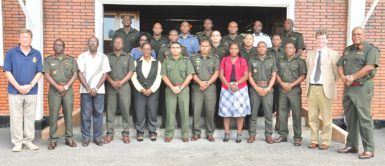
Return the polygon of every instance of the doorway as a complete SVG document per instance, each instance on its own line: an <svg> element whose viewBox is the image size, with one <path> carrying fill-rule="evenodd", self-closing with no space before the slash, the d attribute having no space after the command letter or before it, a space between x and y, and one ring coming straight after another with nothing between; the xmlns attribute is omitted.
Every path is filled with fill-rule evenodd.
<svg viewBox="0 0 385 166"><path fill-rule="evenodd" d="M254 20L260 20L263 24L263 28L262 32L271 36L276 33L279 33L283 31L283 23L287 16L287 7L260 7L238 6L180 6L176 5L170 6L162 5L158 6L152 5L104 5L104 27L103 31L104 41L104 52L107 52L111 51L111 37L111 28L115 30L121 27L121 15L132 15L133 21L133 27L142 32L148 32L152 35L152 25L156 22L160 22L163 27L163 35L167 35L171 29L175 29L179 31L179 26L182 21L188 21L192 25L191 34L195 34L200 31L202 31L202 23L205 18L209 18L213 20L214 25L213 29L218 30L222 33L222 36L227 35L227 26L230 21L235 21L238 23L239 33L251 33L252 31Z"/></svg>

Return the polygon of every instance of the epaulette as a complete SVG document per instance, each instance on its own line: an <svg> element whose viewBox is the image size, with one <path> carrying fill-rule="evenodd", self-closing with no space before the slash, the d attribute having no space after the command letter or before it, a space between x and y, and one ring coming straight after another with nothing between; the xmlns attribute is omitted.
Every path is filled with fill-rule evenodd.
<svg viewBox="0 0 385 166"><path fill-rule="evenodd" d="M51 59L53 56L54 55L47 55L49 56L45 57L45 60Z"/></svg>

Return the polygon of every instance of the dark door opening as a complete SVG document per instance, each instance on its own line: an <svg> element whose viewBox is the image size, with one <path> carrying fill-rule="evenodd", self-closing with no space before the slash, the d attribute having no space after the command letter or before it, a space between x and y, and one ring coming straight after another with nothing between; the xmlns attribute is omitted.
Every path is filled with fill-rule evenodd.
<svg viewBox="0 0 385 166"><path fill-rule="evenodd" d="M107 53L112 51L111 44L111 32L121 27L121 21L120 17L123 15L130 15L133 21L138 20L140 21L134 23L140 25L139 31L152 33L152 27L154 23L159 22L163 25L163 35L167 36L169 31L172 29L179 31L179 27L182 21L189 21L192 26L191 34L195 34L202 30L203 19L209 18L213 20L214 30L219 30L223 36L228 34L227 26L230 21L235 21L238 23L239 31L238 33L252 33L254 21L259 20L263 23L263 28L262 32L272 36L272 35L283 31L283 23L286 18L286 8L272 7L242 7L238 6L234 7L224 6L156 6L134 5L104 5L105 14L104 19L104 52ZM222 128L221 118L216 116L217 127ZM138 25L133 25L134 27Z"/></svg>
<svg viewBox="0 0 385 166"><path fill-rule="evenodd" d="M262 32L271 36L272 35L283 31L283 23L286 18L286 8L272 7L245 7L235 6L237 7L229 6L155 6L133 5L105 5L104 7L105 13L114 13L135 12L139 13L140 27L139 31L152 33L152 27L155 22L160 22L163 26L163 35L167 35L171 29L175 29L179 31L179 26L182 21L189 21L192 26L191 33L194 34L202 30L202 23L205 18L209 18L213 19L214 29L219 30L223 36L228 34L227 28L229 21L237 21L239 26L239 33L243 33L252 32L253 24L254 20L260 20L263 24L263 28ZM112 45L105 45L105 47L109 47ZM105 50L109 50L109 48L105 48ZM120 22L116 23L120 25Z"/></svg>

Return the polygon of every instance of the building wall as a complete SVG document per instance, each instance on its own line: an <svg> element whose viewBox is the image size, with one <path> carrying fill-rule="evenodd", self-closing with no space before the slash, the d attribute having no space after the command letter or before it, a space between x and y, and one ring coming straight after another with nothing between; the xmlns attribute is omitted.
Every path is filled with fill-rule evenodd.
<svg viewBox="0 0 385 166"><path fill-rule="evenodd" d="M296 1L295 14L295 27L296 31L303 33L303 35L307 50L302 56L306 56L307 51L316 49L315 31L321 28L326 28L329 33L329 40L328 47L337 51L341 56L346 44L346 38L348 2L345 0L336 0L332 3L323 1L305 0ZM342 101L343 93L343 85L341 81L339 81L337 87L338 91L338 95L336 99L333 104L333 118L342 118L343 114ZM303 106L307 108L307 102L306 95L305 86L303 83Z"/></svg>
<svg viewBox="0 0 385 166"><path fill-rule="evenodd" d="M47 0L43 0L44 18L44 52L45 56L49 55L53 53L52 48L53 41L57 38L63 39L66 43L66 53L76 57L87 48L85 47L87 38L94 35L94 0L69 0L65 1ZM306 0L297 0L295 7L295 30L303 33L307 49L311 50L315 48L315 42L314 31L321 27L327 28L329 32L329 47L336 50L341 54L346 44L347 14L348 8L348 4L347 0L322 1ZM24 16L17 2L13 0L3 0L4 34L4 52L17 44L17 32L20 28L25 27L25 21ZM379 45L384 41L385 35L385 30L382 28L385 27L385 2L381 1L374 12L366 27L367 31L368 40L379 47L380 49L385 50L385 45ZM385 109L380 107L380 103L385 103L385 76L384 70L379 70L375 80L375 93L373 99L373 115L374 119L385 119ZM6 94L7 83L4 74L0 74L0 115L8 115L7 92ZM338 88L338 96L333 105L333 118L342 118L343 114L342 103L342 99L343 85L339 81ZM75 107L79 108L79 80L75 84ZM44 96L44 106L45 114L48 114L47 99L47 95ZM385 64L385 52L382 52L380 67ZM303 105L307 108L306 93L304 90L303 97ZM367 11L370 6L372 0L367 0ZM47 83L45 83L45 93L47 93ZM305 51L304 56L307 56Z"/></svg>

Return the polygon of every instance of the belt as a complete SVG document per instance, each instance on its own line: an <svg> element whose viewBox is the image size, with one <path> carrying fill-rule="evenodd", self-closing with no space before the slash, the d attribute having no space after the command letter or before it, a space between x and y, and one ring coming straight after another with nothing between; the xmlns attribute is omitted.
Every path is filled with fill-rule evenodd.
<svg viewBox="0 0 385 166"><path fill-rule="evenodd" d="M360 82L353 82L349 85L352 86L361 86L363 84Z"/></svg>
<svg viewBox="0 0 385 166"><path fill-rule="evenodd" d="M178 84L172 84L175 86L180 86L184 83L180 83Z"/></svg>
<svg viewBox="0 0 385 166"><path fill-rule="evenodd" d="M315 86L323 86L323 84L314 84L310 83L310 85Z"/></svg>
<svg viewBox="0 0 385 166"><path fill-rule="evenodd" d="M268 81L256 81L255 83L258 85L267 85L268 83Z"/></svg>

